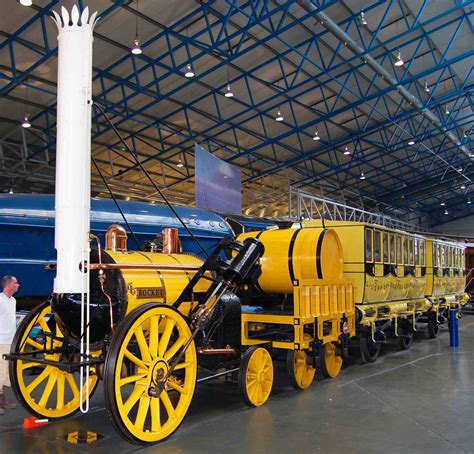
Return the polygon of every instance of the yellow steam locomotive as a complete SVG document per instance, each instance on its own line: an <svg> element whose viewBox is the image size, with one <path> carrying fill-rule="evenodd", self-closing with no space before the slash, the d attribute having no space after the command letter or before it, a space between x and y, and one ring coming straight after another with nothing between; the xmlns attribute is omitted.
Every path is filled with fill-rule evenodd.
<svg viewBox="0 0 474 454"><path fill-rule="evenodd" d="M278 351L286 354L288 372L295 388L304 389L312 384L319 361L325 376L338 376L349 339L355 335L355 289L353 280L345 278L342 245L335 230L322 228L273 230L257 235L242 235L235 240L224 240L206 260L170 249L163 252L127 252L125 231L114 225L108 231L105 251L98 247L92 250L84 271L89 274L90 291L88 304L84 305L79 294L54 294L50 300L30 312L21 323L8 356L13 390L25 409L37 416L57 419L69 416L83 407L98 386L100 379L104 381L106 407L113 425L119 434L128 441L144 444L161 441L173 433L183 421L193 398L197 382L224 375L236 379L244 401L251 406L263 405L271 393L274 378L273 355ZM88 311L88 350L80 354L85 333L79 322L83 310Z"/></svg>

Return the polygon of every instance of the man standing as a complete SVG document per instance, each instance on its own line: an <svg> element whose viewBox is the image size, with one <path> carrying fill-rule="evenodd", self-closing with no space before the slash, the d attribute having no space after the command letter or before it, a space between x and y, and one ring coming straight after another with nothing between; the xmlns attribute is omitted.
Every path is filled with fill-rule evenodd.
<svg viewBox="0 0 474 454"><path fill-rule="evenodd" d="M6 409L12 409L16 408L16 404L12 403L7 403L5 399L4 386L10 386L8 367L8 361L4 360L2 355L10 353L11 344L16 331L16 301L13 296L18 290L20 285L15 277L11 275L5 275L2 279L1 283L4 291L0 295L0 415L4 415Z"/></svg>

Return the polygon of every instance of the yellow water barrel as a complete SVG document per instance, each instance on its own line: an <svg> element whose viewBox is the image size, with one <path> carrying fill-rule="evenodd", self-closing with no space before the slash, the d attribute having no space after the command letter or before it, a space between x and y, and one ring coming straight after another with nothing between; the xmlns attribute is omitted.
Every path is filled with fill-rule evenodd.
<svg viewBox="0 0 474 454"><path fill-rule="evenodd" d="M267 230L259 232L252 232L240 235L236 240L241 241L251 236L257 238L263 243L265 250L261 259L262 271L257 287L266 293L293 293L293 282L300 279L340 279L343 275L343 253L341 243L335 230L319 228L310 228Z"/></svg>

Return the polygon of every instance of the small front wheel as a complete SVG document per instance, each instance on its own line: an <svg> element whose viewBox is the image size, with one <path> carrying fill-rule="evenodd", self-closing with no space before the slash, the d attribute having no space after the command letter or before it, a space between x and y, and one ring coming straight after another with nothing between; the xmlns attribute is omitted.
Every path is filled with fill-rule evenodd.
<svg viewBox="0 0 474 454"><path fill-rule="evenodd" d="M272 390L274 375L273 362L268 350L262 347L252 346L244 354L241 361L238 383L241 394L245 403L250 406L257 407L263 405L268 399Z"/></svg>
<svg viewBox="0 0 474 454"><path fill-rule="evenodd" d="M307 352L301 350L297 351L293 350L289 350L287 354L287 371L294 389L303 390L309 387L312 383L317 369L310 363Z"/></svg>
<svg viewBox="0 0 474 454"><path fill-rule="evenodd" d="M343 360L341 355L337 351L337 347L335 343L328 343L324 345L323 352L321 356L321 367L323 374L326 378L335 378L339 374L342 367Z"/></svg>

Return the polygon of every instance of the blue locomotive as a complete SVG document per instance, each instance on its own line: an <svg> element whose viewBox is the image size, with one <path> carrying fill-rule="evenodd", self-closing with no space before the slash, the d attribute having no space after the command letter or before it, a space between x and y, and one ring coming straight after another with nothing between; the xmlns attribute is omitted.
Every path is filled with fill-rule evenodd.
<svg viewBox="0 0 474 454"><path fill-rule="evenodd" d="M54 195L20 195L0 194L0 276L11 274L16 275L22 284L18 293L19 301L27 299L31 302L43 298L51 292L55 272L45 269L45 265L56 261L56 253L54 245L54 224L55 220ZM119 201L118 203L133 231L138 243L130 236L129 243L129 250L140 250L155 239L167 227L177 228L184 252L202 254L196 244L167 206L140 202ZM176 206L176 210L194 236L199 240L205 250L212 251L221 239L234 234L225 218L217 214L201 209ZM125 226L123 219L112 200L93 198L91 202L91 232L99 238L103 244L107 228L114 223Z"/></svg>

